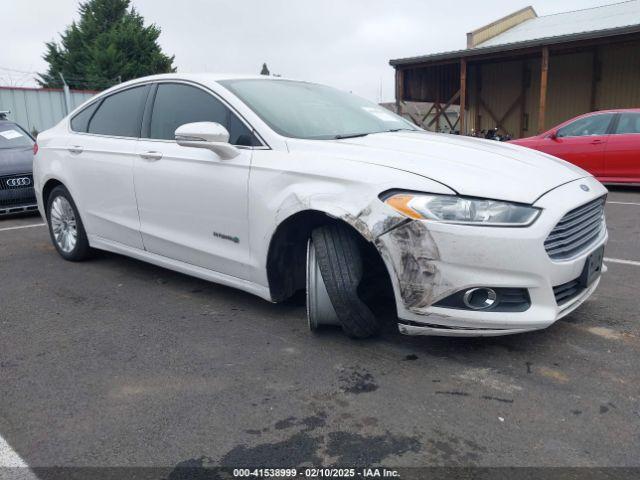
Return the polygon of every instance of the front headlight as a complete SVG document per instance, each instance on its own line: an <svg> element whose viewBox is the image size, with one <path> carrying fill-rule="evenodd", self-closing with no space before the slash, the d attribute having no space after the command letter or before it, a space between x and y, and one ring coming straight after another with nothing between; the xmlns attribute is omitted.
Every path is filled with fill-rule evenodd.
<svg viewBox="0 0 640 480"><path fill-rule="evenodd" d="M384 199L385 203L401 213L411 218L458 224L490 226L527 226L534 222L540 212L540 209L524 205L508 202L485 199L468 198L450 195L399 193Z"/></svg>

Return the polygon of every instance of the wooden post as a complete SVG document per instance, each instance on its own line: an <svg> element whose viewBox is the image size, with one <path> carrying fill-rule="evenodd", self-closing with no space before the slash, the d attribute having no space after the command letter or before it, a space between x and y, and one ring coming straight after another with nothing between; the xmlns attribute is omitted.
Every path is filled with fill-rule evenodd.
<svg viewBox="0 0 640 480"><path fill-rule="evenodd" d="M595 111L597 108L597 85L600 79L600 63L597 46L593 51L592 56L592 69L591 90L590 107L590 111Z"/></svg>
<svg viewBox="0 0 640 480"><path fill-rule="evenodd" d="M466 102L466 95L467 63L466 59L462 58L460 62L460 111L459 115L460 121L460 134L465 136L466 132L465 128L466 126L465 118Z"/></svg>
<svg viewBox="0 0 640 480"><path fill-rule="evenodd" d="M481 129L481 120L480 103L481 81L481 64L476 64L475 71L474 92L473 94L475 98L473 99L475 106L475 115L474 128L476 132L476 135L478 135Z"/></svg>
<svg viewBox="0 0 640 480"><path fill-rule="evenodd" d="M436 106L436 114L435 118L436 124L436 129L435 131L439 133L440 131L440 116L441 112L440 105L440 85L438 85L436 93L436 101L434 102Z"/></svg>
<svg viewBox="0 0 640 480"><path fill-rule="evenodd" d="M396 70L395 80L396 84L395 93L396 112L398 115L402 115L401 107L401 103L403 99L404 93L404 71L397 67Z"/></svg>
<svg viewBox="0 0 640 480"><path fill-rule="evenodd" d="M527 61L523 59L522 63L521 72L522 77L521 80L521 98L520 102L519 123L519 138L522 138L524 135L524 120L526 105L526 91L528 84L528 80L529 72L527 66Z"/></svg>
<svg viewBox="0 0 640 480"><path fill-rule="evenodd" d="M542 48L541 74L540 83L540 99L539 104L538 125L537 132L538 134L543 133L545 126L546 100L548 79L549 57L549 49L547 45Z"/></svg>

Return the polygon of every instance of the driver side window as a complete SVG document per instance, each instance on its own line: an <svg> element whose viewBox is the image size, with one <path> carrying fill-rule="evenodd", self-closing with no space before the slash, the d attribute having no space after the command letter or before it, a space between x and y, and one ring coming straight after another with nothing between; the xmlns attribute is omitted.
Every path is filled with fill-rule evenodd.
<svg viewBox="0 0 640 480"><path fill-rule="evenodd" d="M585 136L606 135L614 114L597 114L591 116L585 117L577 120L561 128L557 132L557 137L576 137Z"/></svg>

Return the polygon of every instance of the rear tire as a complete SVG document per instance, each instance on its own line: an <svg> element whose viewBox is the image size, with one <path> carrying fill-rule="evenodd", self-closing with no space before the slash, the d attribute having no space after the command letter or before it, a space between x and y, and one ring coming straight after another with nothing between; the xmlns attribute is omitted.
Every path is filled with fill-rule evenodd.
<svg viewBox="0 0 640 480"><path fill-rule="evenodd" d="M331 302L344 331L350 338L365 338L378 334L381 327L380 321L358 295L358 287L363 277L363 263L360 249L356 235L347 226L339 224L330 224L315 229L312 233L312 241L315 249L317 262Z"/></svg>
<svg viewBox="0 0 640 480"><path fill-rule="evenodd" d="M68 190L64 186L60 185L54 188L49 195L46 205L46 214L49 231L52 242L57 251L65 260L72 261L83 261L91 255L91 249L89 245L87 236L78 212L77 208Z"/></svg>

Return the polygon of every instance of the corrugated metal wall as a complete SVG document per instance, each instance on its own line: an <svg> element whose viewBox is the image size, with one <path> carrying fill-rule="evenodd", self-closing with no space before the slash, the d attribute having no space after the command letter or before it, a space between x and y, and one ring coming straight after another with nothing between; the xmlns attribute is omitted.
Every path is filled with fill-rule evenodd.
<svg viewBox="0 0 640 480"><path fill-rule="evenodd" d="M547 99L545 119L545 129L550 128L571 118L591 110L591 100L593 69L593 53L589 51L571 54L551 55L549 60L548 83ZM532 96L537 110L539 98L539 87ZM533 126L537 126L537 117L536 122Z"/></svg>
<svg viewBox="0 0 640 480"><path fill-rule="evenodd" d="M470 109L470 115L471 123L468 123L469 127L479 130L492 128L496 127L496 122L504 118L501 126L508 132L517 134L519 130L521 108L520 108L522 84L522 61L513 61L509 62L486 64L478 66L474 66L470 84L472 88L468 93L468 102ZM480 83L478 87L474 84L478 79L478 73Z"/></svg>
<svg viewBox="0 0 640 480"><path fill-rule="evenodd" d="M519 138L522 120L522 136L536 135L539 105L540 75L540 59L532 58L521 60L480 65L480 89L479 94L484 104L479 106L480 122L478 123L476 108L478 102L474 91L476 78L475 74L470 77L470 126L479 130L496 127L495 120L488 110L499 120L509 112L502 124L503 130ZM546 118L546 126L550 127L575 116L589 111L591 99L591 82L593 66L593 55L589 51L581 53L551 56L549 69Z"/></svg>
<svg viewBox="0 0 640 480"><path fill-rule="evenodd" d="M599 49L599 56L601 64L601 81L597 83L596 96L596 109L615 108L635 108L640 107L640 42L605 46Z"/></svg>
<svg viewBox="0 0 640 480"><path fill-rule="evenodd" d="M549 65L545 123L545 130L576 116L590 111L614 108L640 108L640 41L586 47L581 51L566 53L551 52ZM539 106L541 58L528 56L521 59L480 63L469 62L468 69L466 125L468 131L494 128L497 120L501 119L509 112L502 124L503 130L515 137L537 135ZM406 78L406 99L418 99L422 101L434 101L437 94L456 92L459 87L459 63L442 66L414 68ZM596 77L594 97L594 72ZM524 90L524 99L519 98Z"/></svg>
<svg viewBox="0 0 640 480"><path fill-rule="evenodd" d="M66 116L64 94L62 90L52 89L35 89L4 87L0 87L0 111L8 110L12 112L6 117L10 120L14 121L30 132L41 132L53 126ZM93 96L96 92L91 91L87 92L71 90L71 110Z"/></svg>
<svg viewBox="0 0 640 480"><path fill-rule="evenodd" d="M418 102L432 102L436 101L444 104L457 92L460 87L460 70L457 64L444 65L434 66L427 69L418 68L405 70L403 90L403 100Z"/></svg>

